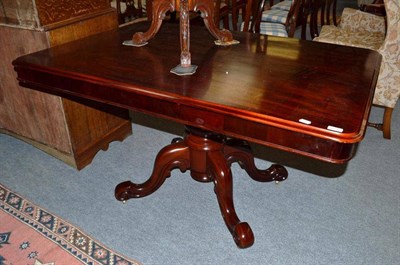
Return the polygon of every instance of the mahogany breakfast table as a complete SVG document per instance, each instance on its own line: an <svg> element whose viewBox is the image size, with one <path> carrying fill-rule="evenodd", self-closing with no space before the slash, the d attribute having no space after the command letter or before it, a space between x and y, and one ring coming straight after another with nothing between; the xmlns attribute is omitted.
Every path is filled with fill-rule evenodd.
<svg viewBox="0 0 400 265"><path fill-rule="evenodd" d="M251 246L255 239L248 223L240 221L234 210L230 164L237 161L253 180L264 182L286 180L287 174L285 167L275 164L265 170L256 169L249 141L333 163L343 163L351 159L355 152L355 146L363 139L371 106L381 58L376 51L287 38L282 38L246 33L234 32L233 36L240 44L228 46L216 46L212 36L205 27L191 27L191 43L192 63L199 67L193 75L179 76L169 72L179 61L180 45L178 24L163 24L157 35L141 48L122 45L123 41L130 39L134 32L147 30L149 23L137 23L104 33L20 57L13 62L19 81L22 86L76 100L85 104L100 103L105 106L110 105L150 114L181 123L187 127L183 139L176 139L157 154L151 176L145 183L137 184L128 181L119 184L115 191L116 198L122 201L149 195L160 187L173 169L178 168L183 172L189 170L192 178L201 182L213 182L223 218L238 247L243 248Z"/></svg>

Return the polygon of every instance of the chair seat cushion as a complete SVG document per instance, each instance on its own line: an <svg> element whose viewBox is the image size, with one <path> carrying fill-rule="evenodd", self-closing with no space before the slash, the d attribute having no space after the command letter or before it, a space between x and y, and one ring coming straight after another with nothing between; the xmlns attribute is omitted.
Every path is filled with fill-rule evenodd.
<svg viewBox="0 0 400 265"><path fill-rule="evenodd" d="M276 4L275 4L272 6L271 7L272 10L278 10L289 11L291 7L292 3L292 1L290 0L285 0L280 2Z"/></svg>
<svg viewBox="0 0 400 265"><path fill-rule="evenodd" d="M265 22L261 22L260 25L260 34L267 35L277 36L284 37L288 37L288 33L285 26L282 24Z"/></svg>
<svg viewBox="0 0 400 265"><path fill-rule="evenodd" d="M341 28L345 28L351 30L365 31L372 32L378 32L385 33L386 29L386 21L385 17L379 16L358 10L350 8L345 8L343 11L341 20L340 25Z"/></svg>
<svg viewBox="0 0 400 265"><path fill-rule="evenodd" d="M357 31L341 28L330 25L324 25L318 37L314 38L315 41L317 41L335 44L357 47L370 49L374 50L378 50L382 45L385 39L385 35L379 32L375 32Z"/></svg>
<svg viewBox="0 0 400 265"><path fill-rule="evenodd" d="M275 9L270 9L272 10L266 10L262 12L262 16L261 21L266 22L279 23L284 24L286 23L287 17L289 12L287 11Z"/></svg>

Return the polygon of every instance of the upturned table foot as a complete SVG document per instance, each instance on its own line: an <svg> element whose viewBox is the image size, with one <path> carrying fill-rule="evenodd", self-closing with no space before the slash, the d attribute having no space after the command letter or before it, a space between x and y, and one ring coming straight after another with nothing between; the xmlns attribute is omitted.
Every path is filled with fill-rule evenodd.
<svg viewBox="0 0 400 265"><path fill-rule="evenodd" d="M115 189L115 195L116 199L122 201L126 201L132 198L138 198L147 196L151 194L157 190L164 182L166 178L170 176L171 170L175 168L179 168L182 172L186 171L189 167L189 148L182 142L177 142L169 145L163 148L158 154L155 161L153 171L149 179L145 182L141 184L136 184L129 181L123 182L117 185Z"/></svg>

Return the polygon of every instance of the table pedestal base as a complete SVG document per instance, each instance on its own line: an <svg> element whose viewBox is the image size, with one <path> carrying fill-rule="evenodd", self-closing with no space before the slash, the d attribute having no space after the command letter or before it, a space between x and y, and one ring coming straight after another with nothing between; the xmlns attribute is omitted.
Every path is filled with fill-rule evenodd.
<svg viewBox="0 0 400 265"><path fill-rule="evenodd" d="M209 182L213 181L215 185L215 191L223 218L236 243L239 248L243 248L250 247L254 242L254 235L248 223L240 221L234 209L233 198L232 173L229 166L236 161L249 175L253 179L261 182L282 181L286 179L288 174L286 170L283 166L275 164L265 170L260 170L256 168L253 155L249 145L246 141L229 138L223 135L191 127L187 127L186 136L182 139L174 139L172 143L161 150L158 154L156 158L152 174L148 180L141 184L136 184L129 181L120 183L115 190L115 198L121 201L125 201L131 198L139 198L149 195L154 192L162 185L166 178L170 176L171 170L178 168L183 172L190 169L191 177L199 182Z"/></svg>

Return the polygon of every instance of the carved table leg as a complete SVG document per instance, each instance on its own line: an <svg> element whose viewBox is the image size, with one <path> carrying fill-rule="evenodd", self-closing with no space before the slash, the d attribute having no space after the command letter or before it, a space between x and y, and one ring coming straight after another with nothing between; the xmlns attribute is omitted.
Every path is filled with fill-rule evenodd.
<svg viewBox="0 0 400 265"><path fill-rule="evenodd" d="M137 32L133 35L132 40L124 41L124 45L140 47L146 45L148 40L149 40L155 36L161 27L162 21L165 17L167 11L173 12L180 8L180 12L186 13L183 16L188 16L188 11L200 11L206 27L209 31L217 40L214 42L218 45L230 45L239 43L238 41L234 40L231 32L225 29L219 30L214 21L214 0L154 0L152 3L152 22L150 28L145 33L141 32ZM189 22L185 22L183 27L181 26L181 35L189 35L189 29L187 25Z"/></svg>
<svg viewBox="0 0 400 265"><path fill-rule="evenodd" d="M239 248L247 248L254 244L254 235L248 223L240 221L235 211L233 201L233 194L232 175L222 152L220 151L213 151L208 153L209 165L214 177L215 191L223 218L236 243Z"/></svg>
<svg viewBox="0 0 400 265"><path fill-rule="evenodd" d="M154 168L151 177L147 181L141 184L136 184L129 181L123 182L118 185L115 189L115 195L116 199L121 201L125 201L131 198L138 198L143 197L149 195L157 190L164 182L166 178L170 176L170 171L175 168L179 167L182 172L186 171L189 167L189 150L187 146L182 142L176 142L178 143L173 143L165 147L159 152L157 156L154 164Z"/></svg>
<svg viewBox="0 0 400 265"><path fill-rule="evenodd" d="M153 1L152 6L152 22L150 27L145 33L141 32L137 32L133 35L132 40L124 41L123 45L134 46L138 46L138 47L146 45L148 40L149 40L155 36L159 30L167 12L168 11L172 12L175 11L175 0L159 0L157 1Z"/></svg>
<svg viewBox="0 0 400 265"><path fill-rule="evenodd" d="M246 141L235 139L228 139L225 144L224 151L225 157L229 164L229 165L237 161L241 168L245 169L249 176L253 179L260 182L268 182L275 181L277 182L285 180L288 176L288 172L283 166L276 164L271 165L268 169L264 170L260 170L256 168L254 161L254 156L251 150L250 146Z"/></svg>
<svg viewBox="0 0 400 265"><path fill-rule="evenodd" d="M148 180L142 184L135 184L129 181L121 183L116 187L115 196L118 200L124 201L133 198L137 198L146 196L156 191L164 182L166 178L170 176L170 171L175 168L179 168L183 172L190 168L191 177L196 180L202 182L208 182L213 181L215 186L215 191L223 218L238 247L243 248L250 247L254 242L254 235L248 223L240 221L235 211L233 201L232 173L229 166L234 162L238 162L254 180L265 182L272 181L281 181L287 179L287 172L285 168L279 165L272 165L269 169L263 170L257 169L254 163L254 158L248 143L244 141L228 138L223 135L191 127L187 127L186 135L183 140L179 139L175 140L169 145L161 150L156 158L152 174Z"/></svg>
<svg viewBox="0 0 400 265"><path fill-rule="evenodd" d="M220 30L215 23L214 16L215 11L214 10L214 0L196 0L195 5L193 9L195 12L200 11L205 25L208 30L211 34L211 35L217 39L216 44L219 45L230 45L240 43L233 39L232 33L228 30L224 29Z"/></svg>

